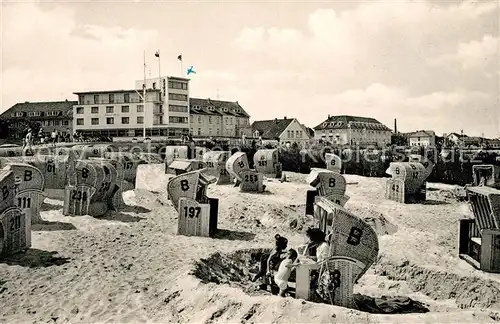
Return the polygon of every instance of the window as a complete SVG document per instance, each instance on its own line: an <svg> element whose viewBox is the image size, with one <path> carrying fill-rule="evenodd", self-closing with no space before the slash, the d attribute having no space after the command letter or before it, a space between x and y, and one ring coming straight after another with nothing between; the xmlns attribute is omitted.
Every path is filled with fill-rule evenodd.
<svg viewBox="0 0 500 324"><path fill-rule="evenodd" d="M294 132L292 129L290 132L291 138L294 138Z"/></svg>
<svg viewBox="0 0 500 324"><path fill-rule="evenodd" d="M129 113L129 106L122 106L121 108L121 112L124 113Z"/></svg>
<svg viewBox="0 0 500 324"><path fill-rule="evenodd" d="M174 112L181 112L186 113L188 112L188 108L187 106L175 105L169 105L169 111Z"/></svg>
<svg viewBox="0 0 500 324"><path fill-rule="evenodd" d="M69 126L69 121L67 120L63 120L65 121L62 121L63 126Z"/></svg>
<svg viewBox="0 0 500 324"><path fill-rule="evenodd" d="M114 103L114 94L109 94L109 103Z"/></svg>
<svg viewBox="0 0 500 324"><path fill-rule="evenodd" d="M144 117L142 116L138 116L137 119L137 124L143 124L144 122Z"/></svg>
<svg viewBox="0 0 500 324"><path fill-rule="evenodd" d="M82 104L83 106L84 102L84 95L80 95L78 96L79 100L78 99L79 104Z"/></svg>
<svg viewBox="0 0 500 324"><path fill-rule="evenodd" d="M125 103L129 103L130 101L130 95L129 93L125 93L124 96L124 101Z"/></svg>
<svg viewBox="0 0 500 324"><path fill-rule="evenodd" d="M198 116L198 123L201 124L201 116Z"/></svg>
<svg viewBox="0 0 500 324"><path fill-rule="evenodd" d="M216 131L216 135L220 135L220 131L218 128Z"/></svg>
<svg viewBox="0 0 500 324"><path fill-rule="evenodd" d="M188 101L187 95L183 94L181 94L169 93L169 100Z"/></svg>
<svg viewBox="0 0 500 324"><path fill-rule="evenodd" d="M296 133L296 138L300 138L299 133L301 131L297 130Z"/></svg>
<svg viewBox="0 0 500 324"><path fill-rule="evenodd" d="M106 109L106 113L114 113L114 107L112 106L107 106Z"/></svg>
<svg viewBox="0 0 500 324"><path fill-rule="evenodd" d="M213 129L209 128L208 133L210 135L212 135L212 130Z"/></svg>
<svg viewBox="0 0 500 324"><path fill-rule="evenodd" d="M198 128L198 134L200 137L201 133L201 128Z"/></svg>
<svg viewBox="0 0 500 324"><path fill-rule="evenodd" d="M121 119L121 123L124 124L129 124L129 117L122 117Z"/></svg>
<svg viewBox="0 0 500 324"><path fill-rule="evenodd" d="M174 81L169 81L168 86L171 89L176 89L187 90L187 83Z"/></svg>
<svg viewBox="0 0 500 324"><path fill-rule="evenodd" d="M99 104L99 95L94 95L94 104Z"/></svg>
<svg viewBox="0 0 500 324"><path fill-rule="evenodd" d="M114 118L112 117L108 117L107 119L106 117L106 122L109 126L109 124L114 124Z"/></svg>
<svg viewBox="0 0 500 324"><path fill-rule="evenodd" d="M290 132L288 129L287 134L287 138L290 138Z"/></svg>
<svg viewBox="0 0 500 324"><path fill-rule="evenodd" d="M421 140L419 136L417 140L417 141L421 142L419 141Z"/></svg>
<svg viewBox="0 0 500 324"><path fill-rule="evenodd" d="M152 88L155 89L156 89L156 82L153 82L152 84Z"/></svg>
<svg viewBox="0 0 500 324"><path fill-rule="evenodd" d="M76 124L79 125L84 125L84 119L83 118L79 118L76 120Z"/></svg>
<svg viewBox="0 0 500 324"><path fill-rule="evenodd" d="M54 122L54 126L59 126L60 125L60 121L59 120L55 120ZM82 124L80 125L83 125L83 119L80 120L82 120Z"/></svg>
<svg viewBox="0 0 500 324"><path fill-rule="evenodd" d="M92 118L91 121L91 125L99 125L99 118Z"/></svg>
<svg viewBox="0 0 500 324"><path fill-rule="evenodd" d="M84 108L82 107L77 107L76 109L76 113L79 114L83 114L84 112Z"/></svg>
<svg viewBox="0 0 500 324"><path fill-rule="evenodd" d="M212 118L210 115L208 118L208 123L211 124L212 124Z"/></svg>
<svg viewBox="0 0 500 324"><path fill-rule="evenodd" d="M172 123L179 123L186 124L188 123L188 119L187 117L183 117L169 116L169 122Z"/></svg>
<svg viewBox="0 0 500 324"><path fill-rule="evenodd" d="M144 112L144 106L142 105L137 105L137 112Z"/></svg>
<svg viewBox="0 0 500 324"><path fill-rule="evenodd" d="M99 112L99 107L91 107L91 113L94 114L98 114Z"/></svg>

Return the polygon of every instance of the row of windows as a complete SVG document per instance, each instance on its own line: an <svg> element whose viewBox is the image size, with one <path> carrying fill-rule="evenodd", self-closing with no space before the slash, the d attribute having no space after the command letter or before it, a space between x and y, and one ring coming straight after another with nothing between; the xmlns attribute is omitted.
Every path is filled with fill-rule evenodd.
<svg viewBox="0 0 500 324"><path fill-rule="evenodd" d="M33 117L48 116L48 117L55 116L59 116L61 113L61 111L49 111L45 112L21 112L11 113L11 117L25 117L25 116L29 117Z"/></svg>
<svg viewBox="0 0 500 324"><path fill-rule="evenodd" d="M213 135L212 128L209 128L208 131L208 136L213 136L211 135L218 136L220 135L220 129L218 128L216 129L216 133L214 134ZM201 136L202 134L202 129L200 128L198 128L196 133L195 134L194 129L191 129L191 134Z"/></svg>
<svg viewBox="0 0 500 324"><path fill-rule="evenodd" d="M130 118L128 117L121 117L121 124L130 124ZM106 124L109 125L113 125L114 123L114 117L107 117L106 120ZM144 122L144 117L142 116L137 116L136 119L136 123L139 124L143 124ZM84 118L77 118L76 121L76 125L80 126L84 125ZM91 118L91 125L99 125L99 118Z"/></svg>
<svg viewBox="0 0 500 324"><path fill-rule="evenodd" d="M302 138L303 132L304 131L298 130L294 131L292 130L288 130L287 133L287 138L294 138L294 134L296 134L296 138Z"/></svg>
<svg viewBox="0 0 500 324"><path fill-rule="evenodd" d="M121 106L121 112L124 113L129 113L131 108L127 105L123 106ZM91 114L98 114L99 112L99 107L93 106L95 107L91 107ZM143 105L138 105L137 104L136 109L137 113L144 112L144 108ZM114 106L106 106L106 113L114 113ZM84 107L77 107L76 110L76 114L84 114Z"/></svg>
<svg viewBox="0 0 500 324"><path fill-rule="evenodd" d="M188 108L187 106L173 105L169 105L169 111L174 112L179 112L186 113L188 112Z"/></svg>
<svg viewBox="0 0 500 324"><path fill-rule="evenodd" d="M41 120L43 121L39 121L39 122L42 127L45 126L68 126L70 125L70 121L68 120ZM14 122L13 125L15 126L19 126L24 125L24 122Z"/></svg>
<svg viewBox="0 0 500 324"><path fill-rule="evenodd" d="M176 89L187 90L187 83L174 81L169 81L168 83L168 87L171 89Z"/></svg>
<svg viewBox="0 0 500 324"><path fill-rule="evenodd" d="M77 132L83 136L89 136L89 137L101 135L112 137L143 137L143 129L104 129L102 130L80 130ZM146 137L156 136L160 136L179 137L184 134L187 134L189 130L188 129L174 128L164 128L160 129L156 128L149 129L149 127L146 131Z"/></svg>
<svg viewBox="0 0 500 324"><path fill-rule="evenodd" d="M385 134L389 131L383 130L375 130L357 129L351 129L350 133L362 133L379 134ZM331 130L322 130L322 133L325 134L330 133L331 135Z"/></svg>
<svg viewBox="0 0 500 324"><path fill-rule="evenodd" d="M234 122L235 120L235 125L243 125L247 124L247 119L243 118L234 118L234 121L232 117L224 117L224 123L226 124L233 125L233 120ZM197 118L197 123L200 124L207 120L205 117L202 121L202 116L198 115ZM213 120L212 116L208 116L208 120L208 124L212 124ZM215 123L219 125L220 118L221 117L215 117ZM193 122L195 121L194 116L195 115L191 115L191 121Z"/></svg>
<svg viewBox="0 0 500 324"><path fill-rule="evenodd" d="M183 94L169 93L169 100L186 101L188 101L188 96L185 94Z"/></svg>
<svg viewBox="0 0 500 324"><path fill-rule="evenodd" d="M186 124L188 123L188 119L189 118L185 117L169 116L169 122L172 123L179 123Z"/></svg>

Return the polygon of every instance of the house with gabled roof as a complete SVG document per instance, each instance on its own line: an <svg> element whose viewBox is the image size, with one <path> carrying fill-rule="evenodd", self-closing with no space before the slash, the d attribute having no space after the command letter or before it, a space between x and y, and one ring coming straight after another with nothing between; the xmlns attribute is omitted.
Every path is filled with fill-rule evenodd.
<svg viewBox="0 0 500 324"><path fill-rule="evenodd" d="M436 135L434 131L430 130L419 130L415 132L408 133L407 137L409 146L421 146L426 147L428 146L435 147L436 143Z"/></svg>
<svg viewBox="0 0 500 324"><path fill-rule="evenodd" d="M218 100L195 98L190 98L190 122L191 134L195 137L219 137L240 138L244 135L250 138L251 134L251 129L249 121L250 116L240 104L236 100L235 102Z"/></svg>
<svg viewBox="0 0 500 324"><path fill-rule="evenodd" d="M77 104L77 101L63 101L33 102L18 103L13 106L1 114L0 117L6 121L10 125L9 130L9 136L12 138L21 138L26 127L38 124L45 132L49 133L55 130L62 134L68 133L72 134L73 105Z"/></svg>
<svg viewBox="0 0 500 324"><path fill-rule="evenodd" d="M300 147L306 147L309 143L312 137L311 137L308 129L295 118L287 118L286 115L283 119L265 120L257 121L253 122L251 127L253 136L257 138L259 137L264 140L277 142L281 144L296 144Z"/></svg>
<svg viewBox="0 0 500 324"><path fill-rule="evenodd" d="M391 136L392 130L377 120L373 118L346 115L332 116L328 115L328 118L314 128L314 138L317 140L321 140L340 145L358 145L362 146L373 145L384 147L391 143Z"/></svg>

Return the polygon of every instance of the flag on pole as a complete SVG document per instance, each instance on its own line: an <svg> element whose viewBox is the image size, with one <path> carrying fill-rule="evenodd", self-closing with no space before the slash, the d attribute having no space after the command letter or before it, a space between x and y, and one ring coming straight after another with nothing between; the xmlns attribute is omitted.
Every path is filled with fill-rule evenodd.
<svg viewBox="0 0 500 324"><path fill-rule="evenodd" d="M155 54L155 57L159 58L160 56L159 50L157 50Z"/></svg>
<svg viewBox="0 0 500 324"><path fill-rule="evenodd" d="M178 55L177 59L182 62L182 54L181 54L179 55Z"/></svg>

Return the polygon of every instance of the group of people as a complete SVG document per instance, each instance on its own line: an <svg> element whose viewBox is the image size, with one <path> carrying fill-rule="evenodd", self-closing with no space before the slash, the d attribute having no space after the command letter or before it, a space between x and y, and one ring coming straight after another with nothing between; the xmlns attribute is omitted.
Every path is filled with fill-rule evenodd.
<svg viewBox="0 0 500 324"><path fill-rule="evenodd" d="M54 144L62 141L66 141L71 142L71 137L69 133L69 128L66 134L61 134L55 129L50 133L46 133L41 127L35 135L32 128L27 128L24 133L23 142L23 151L27 154L32 153L32 147L33 145L53 143Z"/></svg>
<svg viewBox="0 0 500 324"><path fill-rule="evenodd" d="M272 294L285 297L288 290L288 283L293 270L300 264L299 256L297 250L288 247L288 239L276 233L275 240L275 247L269 254L265 254L261 257L259 271L251 280L254 282L261 278L260 288L266 291L269 284ZM329 257L330 246L326 240L326 234L318 228L309 228L306 232L308 242L304 249L301 256L310 258L320 264L326 261ZM329 274L325 273L323 277L319 279L319 274L317 271L313 274L311 284L318 297L324 298L329 293L323 290L329 286ZM318 284L325 281L325 285Z"/></svg>

